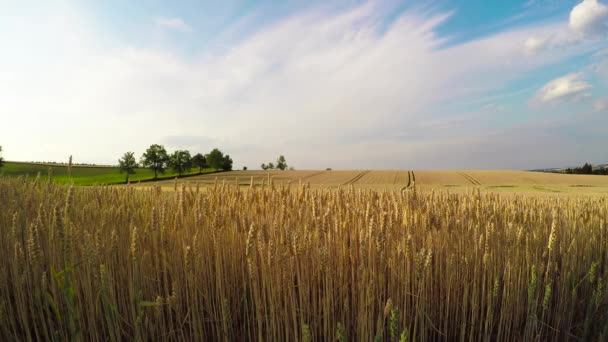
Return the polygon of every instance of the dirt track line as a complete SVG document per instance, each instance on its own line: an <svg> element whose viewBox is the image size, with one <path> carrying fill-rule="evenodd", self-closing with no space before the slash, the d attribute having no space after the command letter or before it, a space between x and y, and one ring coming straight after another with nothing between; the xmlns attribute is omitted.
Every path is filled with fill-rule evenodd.
<svg viewBox="0 0 608 342"><path fill-rule="evenodd" d="M406 185L400 190L406 190L414 186L415 184L415 176L413 171L409 171L408 169L408 181Z"/></svg>
<svg viewBox="0 0 608 342"><path fill-rule="evenodd" d="M325 173L329 171L319 171L321 172L317 172L304 177L301 177L300 180L303 180L311 178Z"/></svg>
<svg viewBox="0 0 608 342"><path fill-rule="evenodd" d="M473 181L465 174L461 172L457 172L457 174L461 176L467 180L469 182L474 185L476 185L474 181Z"/></svg>
<svg viewBox="0 0 608 342"><path fill-rule="evenodd" d="M350 185L355 183L359 180L365 175L370 172L369 169L368 171L364 171L360 173L356 176L350 180L343 184L344 185Z"/></svg>
<svg viewBox="0 0 608 342"><path fill-rule="evenodd" d="M479 186L483 185L476 179L472 176L468 174L466 174L467 176L468 177L475 183Z"/></svg>
<svg viewBox="0 0 608 342"><path fill-rule="evenodd" d="M457 172L458 174L462 176L474 185L481 186L481 183L471 176L463 172Z"/></svg>

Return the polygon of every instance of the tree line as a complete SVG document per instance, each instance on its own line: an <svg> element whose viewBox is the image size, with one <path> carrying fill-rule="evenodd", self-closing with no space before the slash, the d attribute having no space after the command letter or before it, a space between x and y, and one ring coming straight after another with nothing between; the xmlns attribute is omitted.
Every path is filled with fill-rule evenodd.
<svg viewBox="0 0 608 342"><path fill-rule="evenodd" d="M232 170L233 162L230 156L215 148L207 154L196 153L193 157L188 150L177 150L169 154L163 145L153 144L143 153L138 164L134 152L126 152L119 160L119 168L121 173L126 173L126 180L128 183L129 175L136 174L136 169L140 166L151 169L154 173L154 179L158 179L158 174L164 174L167 168L171 168L180 176L188 172L195 167L199 169L199 175L206 168L228 171Z"/></svg>
<svg viewBox="0 0 608 342"><path fill-rule="evenodd" d="M608 168L604 167L594 169L592 165L588 163L586 163L581 167L569 168L565 169L564 173L569 174L585 174L604 175L608 175Z"/></svg>
<svg viewBox="0 0 608 342"><path fill-rule="evenodd" d="M293 166L292 168L288 167L286 160L286 158L282 155L280 155L277 159L275 164L271 162L267 163L268 164L262 163L260 167L264 170L285 170L289 169L290 170L294 170Z"/></svg>

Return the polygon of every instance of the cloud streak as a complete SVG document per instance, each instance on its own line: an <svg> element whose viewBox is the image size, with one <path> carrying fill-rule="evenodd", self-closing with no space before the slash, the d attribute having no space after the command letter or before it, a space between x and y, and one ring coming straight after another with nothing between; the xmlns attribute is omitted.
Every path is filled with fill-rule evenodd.
<svg viewBox="0 0 608 342"><path fill-rule="evenodd" d="M170 18L164 17L157 17L153 20L157 26L163 28L183 32L192 32L193 30L191 26L185 23L183 19L174 17Z"/></svg>
<svg viewBox="0 0 608 342"><path fill-rule="evenodd" d="M597 112L603 112L607 110L608 110L608 97L604 97L597 99L594 103L594 110Z"/></svg>

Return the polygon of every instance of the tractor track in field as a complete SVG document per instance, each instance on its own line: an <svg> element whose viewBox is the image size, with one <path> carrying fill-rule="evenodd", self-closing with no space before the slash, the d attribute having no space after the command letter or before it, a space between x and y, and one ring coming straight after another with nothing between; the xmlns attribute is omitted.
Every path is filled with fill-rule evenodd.
<svg viewBox="0 0 608 342"><path fill-rule="evenodd" d="M329 171L320 171L306 176L305 177L301 177L300 180L306 180L311 178L325 173Z"/></svg>
<svg viewBox="0 0 608 342"><path fill-rule="evenodd" d="M402 188L402 191L405 190L412 188L415 186L415 175L413 171L409 171L408 169L408 181L405 187Z"/></svg>
<svg viewBox="0 0 608 342"><path fill-rule="evenodd" d="M481 183L471 176L463 172L458 172L456 173L460 175L463 177L468 180L468 181L474 185L479 186L481 186Z"/></svg>
<svg viewBox="0 0 608 342"><path fill-rule="evenodd" d="M342 184L345 185L352 185L354 184L364 176L370 172L372 171L367 170L369 171L364 171L356 175L355 177L348 181Z"/></svg>
<svg viewBox="0 0 608 342"><path fill-rule="evenodd" d="M466 176L470 178L470 180L476 184L476 185L481 186L482 184L476 179L470 175L469 174L465 174Z"/></svg>

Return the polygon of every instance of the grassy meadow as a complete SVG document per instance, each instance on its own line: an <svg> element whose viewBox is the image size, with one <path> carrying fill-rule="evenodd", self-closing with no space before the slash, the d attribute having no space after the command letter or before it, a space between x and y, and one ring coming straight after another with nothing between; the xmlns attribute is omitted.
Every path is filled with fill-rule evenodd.
<svg viewBox="0 0 608 342"><path fill-rule="evenodd" d="M262 186L245 187L223 181L204 187L183 185L172 192L129 186L76 187L19 177L0 177L0 251L4 266L0 270L0 335L9 340L56 340L117 341L128 340L291 341L432 341L436 340L489 341L605 340L608 336L608 195L502 194L474 191L453 193L446 190L422 191L413 186L405 191L379 191L351 186L335 189L269 183Z"/></svg>
<svg viewBox="0 0 608 342"><path fill-rule="evenodd" d="M0 170L0 174L8 176L26 176L35 177L39 174L44 178L48 178L50 169L50 173L52 178L55 182L71 184L82 186L106 184L120 184L125 182L126 178L126 173L120 173L119 167L109 166L72 166L71 178L68 173L68 165L27 163L19 162L6 162ZM135 174L129 176L129 180L132 182L153 180L154 176L154 172L150 169L146 168L137 168ZM179 175L169 169L163 174L159 174L159 179L172 179ZM192 168L188 174L198 174L199 168ZM211 169L205 169L204 172L211 172Z"/></svg>

